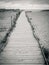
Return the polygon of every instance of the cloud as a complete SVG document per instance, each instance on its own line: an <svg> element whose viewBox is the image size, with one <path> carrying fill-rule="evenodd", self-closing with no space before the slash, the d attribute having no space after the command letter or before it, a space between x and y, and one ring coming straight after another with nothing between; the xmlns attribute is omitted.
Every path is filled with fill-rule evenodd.
<svg viewBox="0 0 49 65"><path fill-rule="evenodd" d="M37 5L39 4L34 4L33 7L33 9L41 9L39 10L44 9L49 9L49 5L47 4L42 5L44 4Z"/></svg>
<svg viewBox="0 0 49 65"><path fill-rule="evenodd" d="M31 3L34 4L34 3L37 4L49 4L49 0L31 0Z"/></svg>
<svg viewBox="0 0 49 65"><path fill-rule="evenodd" d="M25 2L23 3L29 2L33 4L49 4L49 0L0 0L0 1L11 2L15 2L20 3L23 2L21 3Z"/></svg>
<svg viewBox="0 0 49 65"><path fill-rule="evenodd" d="M4 2L0 2L0 8L6 8L6 5L8 8L11 4L11 2L8 3Z"/></svg>
<svg viewBox="0 0 49 65"><path fill-rule="evenodd" d="M48 2L48 0L47 1L46 0L41 0L41 1L39 0L40 1L39 3L40 3L39 5L38 2L37 2L38 0L0 0L0 8L8 8L8 9L11 9L14 8L14 9L20 8L20 9L49 9L49 4L47 3ZM33 3L33 2L36 2L36 3ZM44 2L42 3L42 2ZM42 4L41 4L42 3ZM43 4L44 3L44 4Z"/></svg>

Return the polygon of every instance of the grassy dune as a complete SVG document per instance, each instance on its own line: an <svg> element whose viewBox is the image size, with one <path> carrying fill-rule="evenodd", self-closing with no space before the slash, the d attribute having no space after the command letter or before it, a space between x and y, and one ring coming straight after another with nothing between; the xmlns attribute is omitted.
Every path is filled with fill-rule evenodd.
<svg viewBox="0 0 49 65"><path fill-rule="evenodd" d="M5 45L6 45L7 38L10 33L13 29L16 23L16 21L18 18L20 14L20 10L14 10L16 11L10 10L7 11L7 10L3 11L0 11L0 52L2 48L3 50L4 46Z"/></svg>
<svg viewBox="0 0 49 65"><path fill-rule="evenodd" d="M27 18L29 19L29 23L30 23L33 29L35 37L38 38L38 42L40 43L41 47L43 50L46 57L49 63L49 11L47 10L48 11L44 10L46 11L26 11Z"/></svg>

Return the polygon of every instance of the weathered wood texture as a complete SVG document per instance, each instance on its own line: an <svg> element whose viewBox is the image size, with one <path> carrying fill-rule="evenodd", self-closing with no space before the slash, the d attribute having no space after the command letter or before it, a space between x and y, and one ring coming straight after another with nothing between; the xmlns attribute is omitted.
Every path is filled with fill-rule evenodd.
<svg viewBox="0 0 49 65"><path fill-rule="evenodd" d="M15 28L11 34L9 38L8 36L8 43L4 50L0 55L0 65L44 65L44 61L41 51L37 42L33 35L31 28L29 24L25 15L25 12L22 12L20 16L17 21L16 27Z"/></svg>

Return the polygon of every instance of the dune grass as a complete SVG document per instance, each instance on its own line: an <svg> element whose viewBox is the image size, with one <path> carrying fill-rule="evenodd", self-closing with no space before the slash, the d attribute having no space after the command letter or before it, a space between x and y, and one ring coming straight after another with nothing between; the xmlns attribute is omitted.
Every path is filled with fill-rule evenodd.
<svg viewBox="0 0 49 65"><path fill-rule="evenodd" d="M45 60L47 64L48 65L49 63L49 41L48 43L49 39L49 32L48 27L49 29L48 25L49 27L49 10L48 12L46 11L34 11L36 12L32 11L33 12L28 11L26 12L26 16L28 20L28 21L30 24L33 31L33 34L35 38L38 42L39 43L39 47L40 47ZM47 16L47 14L48 14L48 15Z"/></svg>
<svg viewBox="0 0 49 65"><path fill-rule="evenodd" d="M0 52L3 51L4 48L8 42L7 40L14 28L16 24L16 20L17 20L21 12L20 10L18 11L8 11L0 12L1 16L0 14ZM4 29L4 27L5 27L5 28Z"/></svg>

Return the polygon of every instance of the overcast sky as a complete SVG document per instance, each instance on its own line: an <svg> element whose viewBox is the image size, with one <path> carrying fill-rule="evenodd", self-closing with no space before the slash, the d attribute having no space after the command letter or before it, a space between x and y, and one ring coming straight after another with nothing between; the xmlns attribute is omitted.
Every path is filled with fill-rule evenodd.
<svg viewBox="0 0 49 65"><path fill-rule="evenodd" d="M49 9L49 0L0 0L0 8L20 8L24 9L22 8L26 9L24 8L29 9L34 9L38 8L41 9L39 8Z"/></svg>

